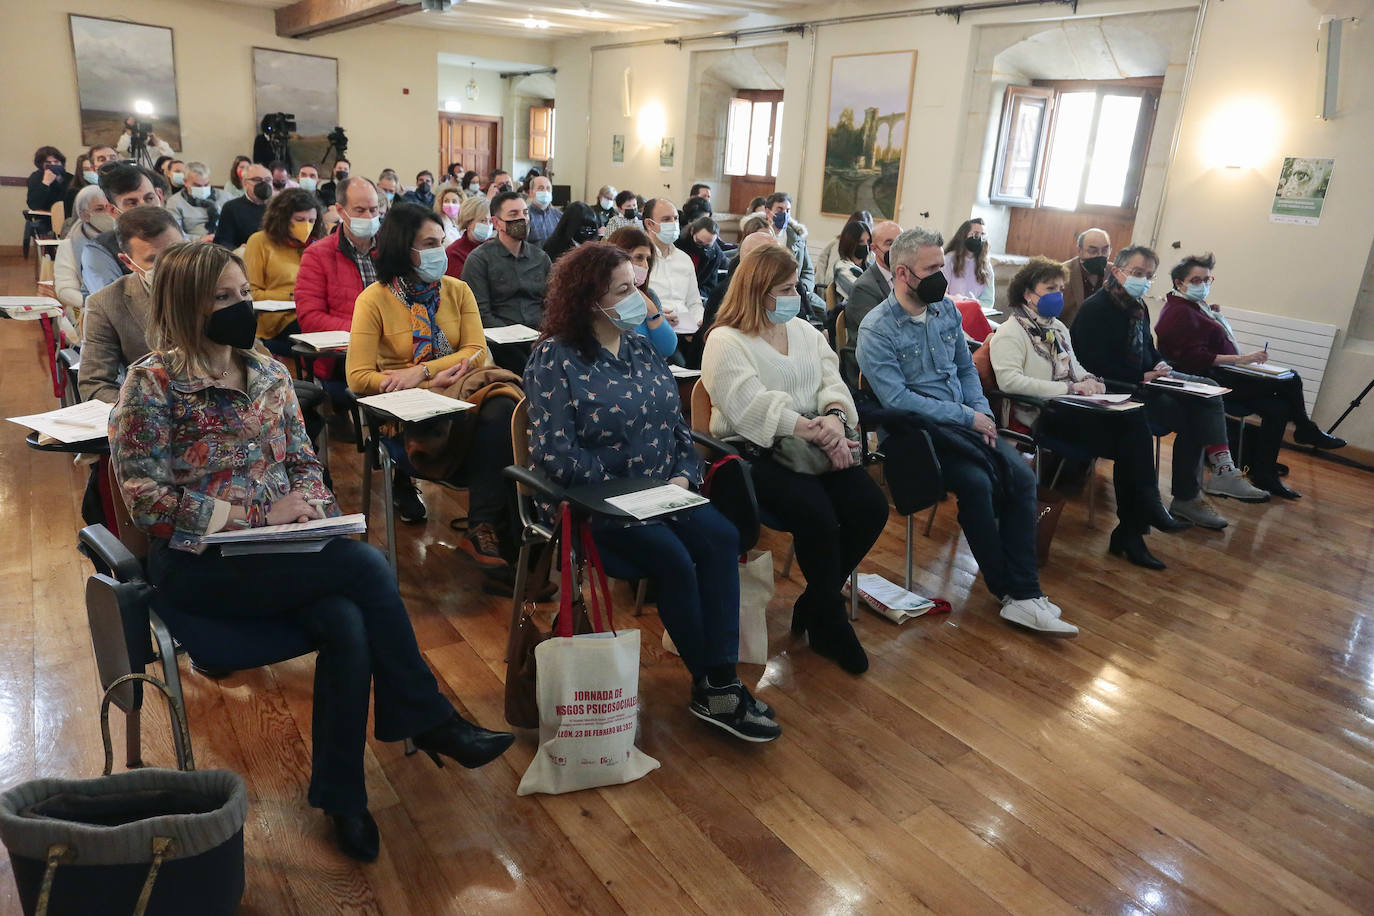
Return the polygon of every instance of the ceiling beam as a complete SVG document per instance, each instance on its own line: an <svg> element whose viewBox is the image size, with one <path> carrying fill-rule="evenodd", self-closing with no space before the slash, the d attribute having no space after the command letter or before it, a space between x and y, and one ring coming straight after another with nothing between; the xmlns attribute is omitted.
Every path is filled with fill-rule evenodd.
<svg viewBox="0 0 1374 916"><path fill-rule="evenodd" d="M342 31L360 26L384 21L417 12L419 8L413 0L408 3L401 0L299 0L275 11L276 34L281 37L303 39Z"/></svg>

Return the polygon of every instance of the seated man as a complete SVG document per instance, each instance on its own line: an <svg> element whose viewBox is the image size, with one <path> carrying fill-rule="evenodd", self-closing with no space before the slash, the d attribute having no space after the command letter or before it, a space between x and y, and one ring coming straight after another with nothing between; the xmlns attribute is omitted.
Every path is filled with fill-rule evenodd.
<svg viewBox="0 0 1374 916"><path fill-rule="evenodd" d="M888 251L902 230L896 222L882 221L873 228L872 247L874 261L856 281L844 306L845 324L851 334L856 333L866 316L874 307L888 298L892 289L892 273L888 264Z"/></svg>
<svg viewBox="0 0 1374 916"><path fill-rule="evenodd" d="M898 236L888 255L894 279L892 294L866 316L858 331L857 358L861 370L884 408L910 413L932 434L947 486L958 496L958 518L988 588L1000 601L1002 619L1042 633L1073 636L1078 628L1062 620L1060 609L1049 601L1040 588L1036 557L1037 489L1035 477L1021 454L1000 438L962 332L960 314L945 292L943 237L937 232L915 228Z"/></svg>
<svg viewBox="0 0 1374 916"><path fill-rule="evenodd" d="M267 203L273 195L273 184L271 174L266 167L256 164L251 164L244 167L241 174L244 195L227 202L221 210L214 241L223 247L233 250L246 243L249 237L259 230Z"/></svg>
<svg viewBox="0 0 1374 916"><path fill-rule="evenodd" d="M150 169L130 164L122 163L105 168L100 174L99 185L117 215L138 206L163 207L164 193L161 178ZM113 229L99 235L83 248L80 264L82 283L88 294L93 294L118 280L130 272L119 257L120 251Z"/></svg>
<svg viewBox="0 0 1374 916"><path fill-rule="evenodd" d="M552 206L552 185L550 179L541 175L531 179L530 183L529 206L530 229L527 241L533 244L542 246L552 235L562 217L562 212L559 208Z"/></svg>
<svg viewBox="0 0 1374 916"><path fill-rule="evenodd" d="M1060 319L1065 326L1071 329L1082 303L1102 288L1112 248L1108 234L1103 229L1091 228L1079 233L1076 239L1078 256L1062 263L1070 275L1063 290L1065 303Z"/></svg>
<svg viewBox="0 0 1374 916"><path fill-rule="evenodd" d="M798 286L803 299L802 317L815 322L824 322L826 310L824 299L815 293L816 279L815 272L807 244L807 228L792 218L792 200L788 192L778 191L768 196L766 204L773 228L781 243L791 251L799 269Z"/></svg>
<svg viewBox="0 0 1374 916"><path fill-rule="evenodd" d="M435 196L432 190L434 181L433 173L428 170L421 170L415 177L416 185L414 189L406 192L402 195L403 200L420 205L428 209L434 209Z"/></svg>
<svg viewBox="0 0 1374 916"><path fill-rule="evenodd" d="M552 262L543 250L527 241L529 226L527 205L523 196L512 190L495 195L491 202L491 215L497 236L476 247L468 256L462 271L462 278L476 298L484 328L501 327L520 324L537 330L543 322L545 289ZM531 349L530 344L493 344L490 353L498 366L522 374Z"/></svg>

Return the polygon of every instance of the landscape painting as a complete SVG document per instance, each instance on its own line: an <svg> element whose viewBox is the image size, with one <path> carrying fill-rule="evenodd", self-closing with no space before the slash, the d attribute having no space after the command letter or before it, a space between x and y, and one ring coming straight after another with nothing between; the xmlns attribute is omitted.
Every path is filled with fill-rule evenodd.
<svg viewBox="0 0 1374 916"><path fill-rule="evenodd" d="M338 123L338 66L336 58L259 48L253 48L254 95L257 124L267 114L282 112L293 114L297 123L296 133L304 137L322 137L331 132Z"/></svg>
<svg viewBox="0 0 1374 916"><path fill-rule="evenodd" d="M76 66L83 145L115 144L123 132L125 118L137 113L140 120L151 123L152 133L178 151L182 148L178 106L172 30L164 27L69 14L69 21Z"/></svg>
<svg viewBox="0 0 1374 916"><path fill-rule="evenodd" d="M822 213L845 217L858 210L869 210L876 219L897 219L916 58L915 50L836 56L832 58L822 190Z"/></svg>

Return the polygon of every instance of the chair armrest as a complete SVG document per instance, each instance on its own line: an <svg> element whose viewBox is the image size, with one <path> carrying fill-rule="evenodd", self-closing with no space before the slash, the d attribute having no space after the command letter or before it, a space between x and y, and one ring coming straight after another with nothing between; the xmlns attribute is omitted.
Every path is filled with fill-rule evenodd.
<svg viewBox="0 0 1374 916"><path fill-rule="evenodd" d="M503 473L506 478L526 487L532 492L555 503L563 501L566 497L566 492L564 488L556 484L545 475L532 469L516 465L512 465L505 468Z"/></svg>
<svg viewBox="0 0 1374 916"><path fill-rule="evenodd" d="M737 448L708 434L691 429L690 434L693 441L718 457L731 456L738 456L739 452Z"/></svg>
<svg viewBox="0 0 1374 916"><path fill-rule="evenodd" d="M1133 394L1140 390L1142 386L1137 383L1118 379L1104 378L1103 381L1106 386L1108 393L1128 393Z"/></svg>
<svg viewBox="0 0 1374 916"><path fill-rule="evenodd" d="M80 531L79 538L80 548L97 567L101 566L120 582L142 581L144 577L143 565L114 534L101 523L85 527Z"/></svg>
<svg viewBox="0 0 1374 916"><path fill-rule="evenodd" d="M1029 395L1006 392L999 389L996 394L1009 402L1038 409L1043 409L1047 404L1049 399Z"/></svg>

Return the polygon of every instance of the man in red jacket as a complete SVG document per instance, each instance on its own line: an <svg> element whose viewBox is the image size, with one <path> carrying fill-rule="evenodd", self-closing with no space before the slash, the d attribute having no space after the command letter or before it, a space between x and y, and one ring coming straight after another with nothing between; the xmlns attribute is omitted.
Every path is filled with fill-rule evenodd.
<svg viewBox="0 0 1374 916"><path fill-rule="evenodd" d="M355 300L364 289L377 280L373 259L376 235L381 224L378 192L375 184L363 176L350 176L337 183L335 207L341 217L337 232L310 245L303 253L295 287L297 319L303 332L350 331ZM405 522L423 522L428 515L412 478L398 470L394 475L393 501L399 517ZM335 359L321 358L315 362L315 374L335 404L349 404L352 398Z"/></svg>

